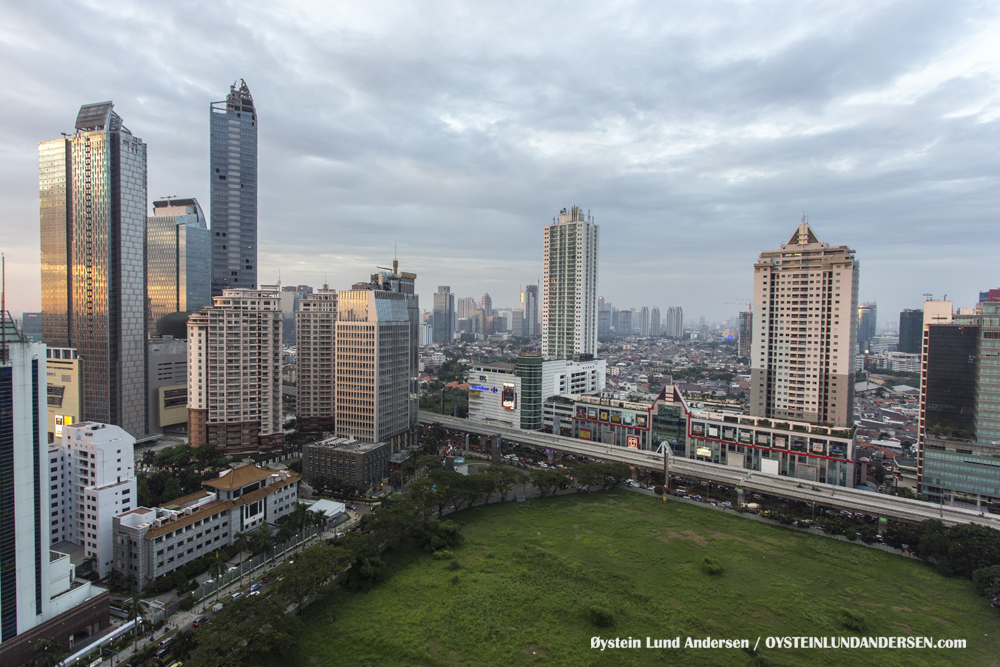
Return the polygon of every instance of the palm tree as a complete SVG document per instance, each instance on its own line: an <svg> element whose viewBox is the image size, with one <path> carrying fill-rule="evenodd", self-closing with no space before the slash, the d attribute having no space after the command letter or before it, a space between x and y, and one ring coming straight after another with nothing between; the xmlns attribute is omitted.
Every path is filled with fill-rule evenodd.
<svg viewBox="0 0 1000 667"><path fill-rule="evenodd" d="M140 616L145 609L146 603L140 599L137 592L133 592L132 596L122 604L123 609L127 614L130 621L135 620ZM134 651L137 647L138 627L139 623L137 621L133 627L134 645Z"/></svg>
<svg viewBox="0 0 1000 667"><path fill-rule="evenodd" d="M274 541L269 526L263 523L251 536L252 550L256 553L268 553L274 546Z"/></svg>
<svg viewBox="0 0 1000 667"><path fill-rule="evenodd" d="M44 637L36 640L33 645L32 650L33 655L31 659L27 664L31 667L54 667L60 662L59 658L61 650L61 646L51 637Z"/></svg>
<svg viewBox="0 0 1000 667"><path fill-rule="evenodd" d="M291 520L286 520L280 524L276 538L277 542L287 547L287 543L295 536L296 532ZM273 556L276 557L276 552Z"/></svg>
<svg viewBox="0 0 1000 667"><path fill-rule="evenodd" d="M221 590L221 578L226 569L225 563L221 557L221 553L217 550L214 556L215 556L209 568L209 575L215 580L217 587L217 597L216 601L218 604L219 598L219 594Z"/></svg>
<svg viewBox="0 0 1000 667"><path fill-rule="evenodd" d="M309 512L306 505L302 503L296 503L295 507L289 515L289 520L294 528L303 536L301 543L304 549L304 532L305 528L308 524L308 514Z"/></svg>
<svg viewBox="0 0 1000 667"><path fill-rule="evenodd" d="M240 559L239 579L238 588L240 588L242 584L243 562L243 551L247 548L250 541L248 534L244 532L235 532L233 543L239 551Z"/></svg>

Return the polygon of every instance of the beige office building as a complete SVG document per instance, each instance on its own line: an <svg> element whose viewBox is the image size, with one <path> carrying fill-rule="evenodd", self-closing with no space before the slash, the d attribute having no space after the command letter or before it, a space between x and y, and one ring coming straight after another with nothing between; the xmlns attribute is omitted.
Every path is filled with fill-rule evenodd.
<svg viewBox="0 0 1000 667"><path fill-rule="evenodd" d="M419 309L414 289L415 274L395 273L374 274L370 283L356 283L353 289L338 293L336 332L335 396L336 412L336 435L369 443L389 443L391 454L415 442L417 422L417 332Z"/></svg>
<svg viewBox="0 0 1000 667"><path fill-rule="evenodd" d="M335 431L335 339L337 315L337 291L324 287L300 301L300 308L296 313L296 336L297 404L296 413L298 429L303 432Z"/></svg>
<svg viewBox="0 0 1000 667"><path fill-rule="evenodd" d="M242 289L224 290L222 296L213 297L213 305L191 315L188 322L188 427L190 444L194 446L210 442L220 451L249 451L283 446L281 389L282 315L278 286L261 286L260 290Z"/></svg>
<svg viewBox="0 0 1000 667"><path fill-rule="evenodd" d="M47 442L52 443L61 441L64 427L83 421L84 392L82 366L84 362L78 355L75 348L54 348L50 347L46 349L47 365L46 377L47 393Z"/></svg>
<svg viewBox="0 0 1000 667"><path fill-rule="evenodd" d="M820 241L804 220L789 241L778 249L763 252L755 265L753 302L758 311L753 318L751 412L753 416L849 427L853 422L853 355L857 347L857 329L859 263L846 245L833 247Z"/></svg>

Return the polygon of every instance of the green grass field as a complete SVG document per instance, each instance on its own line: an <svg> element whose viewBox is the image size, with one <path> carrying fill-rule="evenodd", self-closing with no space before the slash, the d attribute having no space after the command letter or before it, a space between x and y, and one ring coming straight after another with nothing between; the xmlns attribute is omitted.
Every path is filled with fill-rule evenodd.
<svg viewBox="0 0 1000 667"><path fill-rule="evenodd" d="M859 546L781 529L702 508L621 491L607 494L566 496L464 511L452 517L464 526L465 544L452 552L459 563L406 553L389 557L390 579L365 595L341 591L307 609L302 642L285 656L282 665L349 666L420 665L748 665L752 657L740 649L590 649L591 637L688 638L761 639L759 650L775 665L984 665L1000 665L1000 616L974 594L970 581L943 578L926 565ZM967 639L966 650L766 649L765 638L769 636L910 636ZM614 625L599 628L593 621L593 608L610 611ZM713 576L703 571L706 556L719 562L724 572ZM868 629L854 633L843 625L851 615Z"/></svg>

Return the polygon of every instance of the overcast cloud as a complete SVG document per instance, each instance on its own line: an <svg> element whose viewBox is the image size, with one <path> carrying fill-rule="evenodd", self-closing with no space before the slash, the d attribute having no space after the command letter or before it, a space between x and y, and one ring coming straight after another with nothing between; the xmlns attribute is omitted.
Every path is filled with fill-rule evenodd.
<svg viewBox="0 0 1000 667"><path fill-rule="evenodd" d="M520 286L541 276L542 226L573 203L591 211L601 227L600 292L618 308L683 306L687 318L724 319L740 308L726 303L751 297L752 265L760 252L787 242L804 212L822 241L855 249L861 262L861 299L878 301L880 320L895 320L901 308L919 307L925 292L971 306L980 290L1000 285L997 270L1000 151L1000 25L996 3L872 2L364 2L3 2L0 26L0 247L7 257L7 307L16 312L40 309L37 144L71 130L80 104L111 99L128 127L148 144L148 201L167 195L194 196L209 210L208 111L236 79L246 78L259 113L260 281L318 285L346 288L392 260L395 243L402 269L416 272L424 309L439 284L462 296L492 295L495 306L513 306Z"/></svg>

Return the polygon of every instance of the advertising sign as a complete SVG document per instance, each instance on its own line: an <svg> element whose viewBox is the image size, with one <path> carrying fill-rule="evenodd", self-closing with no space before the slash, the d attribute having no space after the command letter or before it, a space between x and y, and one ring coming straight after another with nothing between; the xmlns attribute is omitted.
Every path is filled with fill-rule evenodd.
<svg viewBox="0 0 1000 667"><path fill-rule="evenodd" d="M640 428L646 428L648 424L648 420L647 415L635 415L636 422L636 426Z"/></svg>
<svg viewBox="0 0 1000 667"><path fill-rule="evenodd" d="M629 426L634 425L635 421L635 417L634 413L624 412L622 415L622 423Z"/></svg>
<svg viewBox="0 0 1000 667"><path fill-rule="evenodd" d="M697 456L710 457L712 456L712 452L710 448L704 447L700 447L696 449Z"/></svg>
<svg viewBox="0 0 1000 667"><path fill-rule="evenodd" d="M63 430L63 415L55 415L55 429L54 433L56 438L61 438Z"/></svg>
<svg viewBox="0 0 1000 667"><path fill-rule="evenodd" d="M787 437L783 436L775 435L773 439L774 440L773 445L774 448L787 449Z"/></svg>
<svg viewBox="0 0 1000 667"><path fill-rule="evenodd" d="M620 424L622 420L621 413L617 411L612 411L610 414L610 422L616 424Z"/></svg>
<svg viewBox="0 0 1000 667"><path fill-rule="evenodd" d="M631 435L626 437L627 448L638 449L639 447L639 437Z"/></svg>
<svg viewBox="0 0 1000 667"><path fill-rule="evenodd" d="M470 389L472 390L484 392L490 392L491 388L484 386L480 385L470 384ZM494 393L497 390L493 389Z"/></svg>
<svg viewBox="0 0 1000 667"><path fill-rule="evenodd" d="M836 457L844 457L846 448L844 444L831 444L830 449L830 455Z"/></svg>
<svg viewBox="0 0 1000 667"><path fill-rule="evenodd" d="M739 442L745 444L752 444L753 438L753 432L745 429L740 429L739 434Z"/></svg>
<svg viewBox="0 0 1000 667"><path fill-rule="evenodd" d="M577 407L576 410L576 417L581 419L585 419L587 411L585 407Z"/></svg>
<svg viewBox="0 0 1000 667"><path fill-rule="evenodd" d="M609 420L609 411L607 410L600 410L599 413L599 420L603 422L608 422Z"/></svg>
<svg viewBox="0 0 1000 667"><path fill-rule="evenodd" d="M501 403L503 408L511 410L515 409L517 404L516 393L514 384L504 383L502 388L501 399Z"/></svg>
<svg viewBox="0 0 1000 667"><path fill-rule="evenodd" d="M735 441L736 437L736 427L723 427L723 439L729 441Z"/></svg>
<svg viewBox="0 0 1000 667"><path fill-rule="evenodd" d="M801 437L792 437L791 450L797 452L807 452L807 446L806 439Z"/></svg>
<svg viewBox="0 0 1000 667"><path fill-rule="evenodd" d="M591 429L585 429L581 428L579 431L579 439L586 440L592 440L592 433Z"/></svg>
<svg viewBox="0 0 1000 667"><path fill-rule="evenodd" d="M769 445L769 433L757 432L757 444L766 446Z"/></svg>
<svg viewBox="0 0 1000 667"><path fill-rule="evenodd" d="M709 437L718 438L719 436L719 428L713 425L709 425L708 429L708 433Z"/></svg>
<svg viewBox="0 0 1000 667"><path fill-rule="evenodd" d="M598 412L596 408L588 408L587 413L587 418L592 420L596 420L598 417Z"/></svg>
<svg viewBox="0 0 1000 667"><path fill-rule="evenodd" d="M812 439L810 442L810 451L813 453L822 455L825 454L826 444L824 440L820 440Z"/></svg>
<svg viewBox="0 0 1000 667"><path fill-rule="evenodd" d="M692 435L697 436L704 436L704 425L700 423L692 423Z"/></svg>

